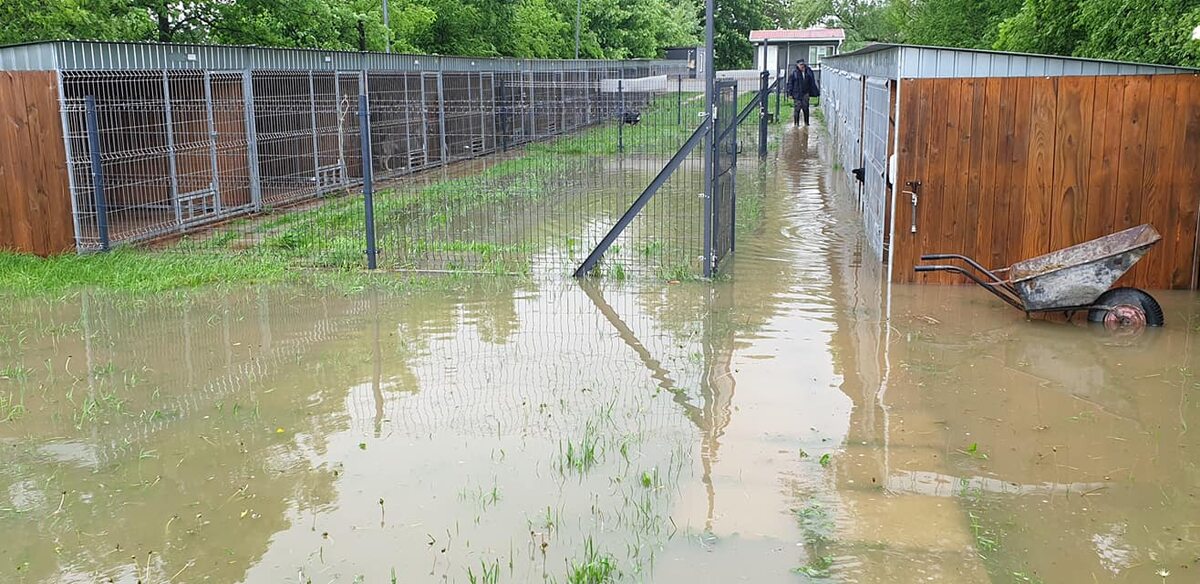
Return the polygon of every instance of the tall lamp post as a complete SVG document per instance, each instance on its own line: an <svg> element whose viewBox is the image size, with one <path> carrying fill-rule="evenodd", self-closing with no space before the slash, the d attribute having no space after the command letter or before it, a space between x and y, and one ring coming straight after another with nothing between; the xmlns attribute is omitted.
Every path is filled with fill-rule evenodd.
<svg viewBox="0 0 1200 584"><path fill-rule="evenodd" d="M385 52L390 54L391 44L391 32L389 24L389 17L388 0L382 0L383 22L385 29Z"/></svg>

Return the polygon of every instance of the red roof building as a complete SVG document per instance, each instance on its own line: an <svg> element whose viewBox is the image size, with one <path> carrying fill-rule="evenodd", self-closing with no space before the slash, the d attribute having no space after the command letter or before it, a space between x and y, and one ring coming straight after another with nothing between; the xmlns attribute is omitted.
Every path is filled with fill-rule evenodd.
<svg viewBox="0 0 1200 584"><path fill-rule="evenodd" d="M804 59L812 65L819 64L824 57L837 54L846 36L844 28L809 28L797 29L752 30L748 38L756 47L755 70L767 69L775 76L786 70L797 60Z"/></svg>

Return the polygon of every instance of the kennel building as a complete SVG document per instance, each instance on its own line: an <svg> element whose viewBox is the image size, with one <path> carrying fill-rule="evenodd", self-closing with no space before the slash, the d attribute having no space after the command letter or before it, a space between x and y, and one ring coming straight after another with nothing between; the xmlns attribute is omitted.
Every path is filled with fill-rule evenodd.
<svg viewBox="0 0 1200 584"><path fill-rule="evenodd" d="M959 253L994 269L1144 223L1151 223L1164 237L1122 282L1144 288L1196 288L1200 258L1197 235L1200 201L1200 71L1178 67L986 51L878 44L823 60L823 110L834 145L831 154L836 175L851 184L866 226L866 251L888 267L892 283L961 281L945 274L912 272L922 253Z"/></svg>
<svg viewBox="0 0 1200 584"><path fill-rule="evenodd" d="M0 46L0 248L46 255L75 250L88 251L179 234L218 221L300 203L362 184L362 148L357 118L360 93L369 97L371 165L378 181L393 178L566 133L619 116L621 107L647 99L647 93L616 94L623 85L612 80L635 80L688 73L677 61L525 60L179 44L57 41ZM102 194L97 198L96 179L102 179Z"/></svg>

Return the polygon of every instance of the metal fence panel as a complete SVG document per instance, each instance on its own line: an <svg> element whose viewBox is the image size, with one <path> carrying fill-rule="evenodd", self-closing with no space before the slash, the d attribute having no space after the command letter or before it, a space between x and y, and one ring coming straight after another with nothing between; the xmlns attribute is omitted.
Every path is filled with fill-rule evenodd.
<svg viewBox="0 0 1200 584"><path fill-rule="evenodd" d="M884 245L888 172L888 145L891 103L891 92L889 80L871 78L866 82L863 127L863 194L861 207L868 243L877 260L883 261Z"/></svg>
<svg viewBox="0 0 1200 584"><path fill-rule="evenodd" d="M702 119L703 99L676 77L688 74L661 64L609 62L506 62L506 67L488 69L489 60L456 62L451 70L441 70L441 58L405 58L401 68L354 71L283 69L63 72L63 103L80 249L100 249L100 215L93 186L84 97L95 97L98 147L107 193L103 219L114 245L183 233L183 242L171 249L279 254L315 266L363 266L365 258L362 185L365 164L374 171L379 266L395 269L441 271L570 271L635 195L653 180ZM690 155L600 263L601 271L618 276L638 271L677 278L700 273L703 243L699 193L704 192L700 151ZM732 250L735 207L732 194L737 149L736 131L727 133L718 179L718 262ZM721 117L731 123L737 112L737 92L731 85L722 95ZM370 132L364 149L358 97L367 95Z"/></svg>

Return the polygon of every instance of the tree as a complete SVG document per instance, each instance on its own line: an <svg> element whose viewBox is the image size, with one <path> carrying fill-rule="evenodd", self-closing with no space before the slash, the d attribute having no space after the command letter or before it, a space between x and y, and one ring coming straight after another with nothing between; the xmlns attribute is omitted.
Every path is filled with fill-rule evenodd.
<svg viewBox="0 0 1200 584"><path fill-rule="evenodd" d="M1200 66L1200 43L1190 40L1190 29L1200 23L1200 0L1129 0L1123 3L1116 3L1104 0L1081 0L1078 18L1086 36L1074 50L1077 55L1086 57Z"/></svg>
<svg viewBox="0 0 1200 584"><path fill-rule="evenodd" d="M714 61L717 69L746 69L752 66L754 48L749 39L749 31L764 28L767 24L764 0L722 0L715 3L714 22Z"/></svg>
<svg viewBox="0 0 1200 584"><path fill-rule="evenodd" d="M926 45L976 48L991 48L996 42L1001 22L1017 14L1022 7L1022 0L905 0L903 10L906 18L901 25L900 36L905 43Z"/></svg>
<svg viewBox="0 0 1200 584"><path fill-rule="evenodd" d="M1025 0L1017 14L1000 22L995 48L1009 51L1061 55L1072 55L1079 44L1086 36L1078 18L1079 0Z"/></svg>
<svg viewBox="0 0 1200 584"><path fill-rule="evenodd" d="M71 39L81 38L101 40L142 40L152 31L150 20L144 15L132 14L122 9L120 4L97 0L85 4L76 0L5 0L0 3L0 45L38 40Z"/></svg>
<svg viewBox="0 0 1200 584"><path fill-rule="evenodd" d="M845 44L847 49L854 49L870 42L896 42L899 38L897 20L893 13L906 7L907 0L896 1L888 3L865 0L802 0L793 4L793 20L799 27L808 27L818 25L845 28L847 37Z"/></svg>
<svg viewBox="0 0 1200 584"><path fill-rule="evenodd" d="M514 10L509 54L516 57L535 58L551 58L573 53L573 43L569 48L566 42L567 34L573 30L573 26L567 24L563 19L563 15L552 7L546 0L519 0Z"/></svg>
<svg viewBox="0 0 1200 584"><path fill-rule="evenodd" d="M359 47L359 25L364 29L367 50L382 51L391 37L392 50L461 55L566 58L574 55L574 27L576 0L390 0L389 30L383 26L380 0L0 0L0 44L42 40L81 39L213 43L354 50ZM584 0L581 36L582 56L597 58L658 57L665 46L695 44L699 37L694 0Z"/></svg>

